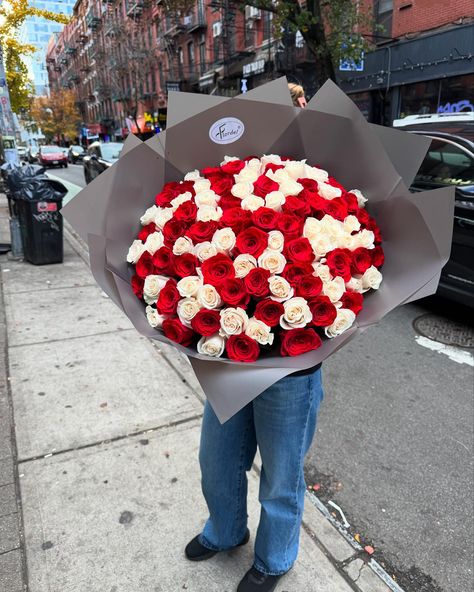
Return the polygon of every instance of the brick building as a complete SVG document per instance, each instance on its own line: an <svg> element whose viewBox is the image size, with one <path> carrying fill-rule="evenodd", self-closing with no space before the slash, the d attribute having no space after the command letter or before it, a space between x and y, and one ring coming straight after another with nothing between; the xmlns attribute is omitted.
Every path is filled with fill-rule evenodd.
<svg viewBox="0 0 474 592"><path fill-rule="evenodd" d="M365 57L362 71L340 71L340 85L355 101L370 121L391 126L394 119L413 114L461 111L474 111L474 5L472 0L375 0L374 5L375 19L382 29L373 32L377 48Z"/></svg>

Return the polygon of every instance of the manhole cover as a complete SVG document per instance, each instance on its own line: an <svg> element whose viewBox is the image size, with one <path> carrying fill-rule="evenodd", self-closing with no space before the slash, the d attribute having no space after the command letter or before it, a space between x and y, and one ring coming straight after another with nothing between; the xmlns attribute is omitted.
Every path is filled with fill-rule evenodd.
<svg viewBox="0 0 474 592"><path fill-rule="evenodd" d="M413 324L416 331L421 335L438 342L449 345L455 345L466 348L474 348L474 328L433 314L425 314L415 320Z"/></svg>

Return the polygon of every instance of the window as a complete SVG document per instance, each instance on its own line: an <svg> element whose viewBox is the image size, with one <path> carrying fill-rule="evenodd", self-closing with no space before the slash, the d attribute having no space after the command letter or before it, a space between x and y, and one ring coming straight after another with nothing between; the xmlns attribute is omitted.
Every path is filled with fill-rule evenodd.
<svg viewBox="0 0 474 592"><path fill-rule="evenodd" d="M183 67L184 63L184 53L182 47L178 47L178 77L181 79L185 78L184 77Z"/></svg>
<svg viewBox="0 0 474 592"><path fill-rule="evenodd" d="M200 73L203 74L206 70L205 55L206 57L206 47L205 40L201 40L200 44L199 45L199 53L200 69Z"/></svg>
<svg viewBox="0 0 474 592"><path fill-rule="evenodd" d="M219 61L220 60L221 36L217 36L213 38L213 60L215 63Z"/></svg>
<svg viewBox="0 0 474 592"><path fill-rule="evenodd" d="M263 21L263 40L269 40L271 37L272 15L273 14L267 11L263 11L262 13Z"/></svg>
<svg viewBox="0 0 474 592"><path fill-rule="evenodd" d="M474 185L474 159L465 151L456 145L442 140L434 139L424 160L416 176L416 182L440 186L453 185L457 186L468 185Z"/></svg>
<svg viewBox="0 0 474 592"><path fill-rule="evenodd" d="M191 41L187 46L189 70L190 74L194 74L195 68L194 46L194 43Z"/></svg>
<svg viewBox="0 0 474 592"><path fill-rule="evenodd" d="M392 31L393 0L375 0L374 8L375 22L377 26L375 33L376 37L378 35L385 37L391 37Z"/></svg>

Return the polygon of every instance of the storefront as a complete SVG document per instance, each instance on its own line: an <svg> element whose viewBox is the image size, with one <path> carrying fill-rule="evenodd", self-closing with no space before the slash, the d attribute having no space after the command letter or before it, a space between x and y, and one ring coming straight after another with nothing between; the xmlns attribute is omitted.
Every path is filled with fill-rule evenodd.
<svg viewBox="0 0 474 592"><path fill-rule="evenodd" d="M394 120L413 114L470 111L474 111L474 25L456 26L448 30L418 37L414 39L394 42L366 55L363 72L340 72L340 85L356 103L369 121L390 126Z"/></svg>

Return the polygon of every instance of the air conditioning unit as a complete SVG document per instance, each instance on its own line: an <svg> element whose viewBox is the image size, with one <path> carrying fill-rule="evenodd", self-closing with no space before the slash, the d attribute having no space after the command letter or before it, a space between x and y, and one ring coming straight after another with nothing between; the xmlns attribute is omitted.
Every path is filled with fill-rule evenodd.
<svg viewBox="0 0 474 592"><path fill-rule="evenodd" d="M245 11L245 15L247 20L252 19L257 20L261 18L261 10L255 7L251 6L246 6Z"/></svg>
<svg viewBox="0 0 474 592"><path fill-rule="evenodd" d="M222 25L221 21L217 21L212 24L213 37L217 37L221 35L222 31Z"/></svg>
<svg viewBox="0 0 474 592"><path fill-rule="evenodd" d="M192 24L192 15L188 15L183 18L183 24L188 27L189 26Z"/></svg>

